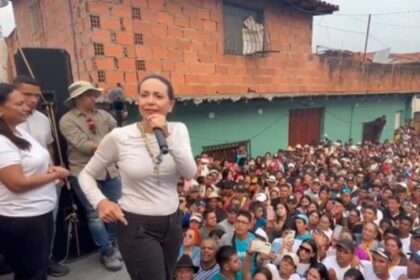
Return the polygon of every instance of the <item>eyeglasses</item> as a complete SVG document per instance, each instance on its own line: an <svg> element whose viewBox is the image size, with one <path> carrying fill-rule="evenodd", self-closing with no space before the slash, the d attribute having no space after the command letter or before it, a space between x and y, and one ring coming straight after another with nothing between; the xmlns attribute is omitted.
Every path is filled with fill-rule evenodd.
<svg viewBox="0 0 420 280"><path fill-rule="evenodd" d="M312 253L312 250L303 246L301 246L300 245L299 250L305 251L303 252L310 254Z"/></svg>
<svg viewBox="0 0 420 280"><path fill-rule="evenodd" d="M245 225L249 224L249 221L240 220L236 220L236 223Z"/></svg>
<svg viewBox="0 0 420 280"><path fill-rule="evenodd" d="M191 234L184 234L184 238L193 238L193 235Z"/></svg>

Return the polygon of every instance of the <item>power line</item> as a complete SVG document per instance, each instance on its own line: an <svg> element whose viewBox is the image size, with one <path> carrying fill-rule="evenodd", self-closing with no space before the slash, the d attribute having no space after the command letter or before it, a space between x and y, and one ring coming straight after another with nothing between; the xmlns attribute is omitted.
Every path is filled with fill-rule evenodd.
<svg viewBox="0 0 420 280"><path fill-rule="evenodd" d="M406 11L392 12L374 13L370 13L373 17L373 15L378 16L396 15L409 14L413 14L420 13L420 10L412 10L410 11ZM342 14L340 15L355 16L367 16L370 14Z"/></svg>
<svg viewBox="0 0 420 280"><path fill-rule="evenodd" d="M415 29L420 29L420 26L414 26L402 25L384 22L380 22L373 20L372 19L371 23L374 24L384 25L394 27L400 28ZM335 13L331 16L337 16L347 17L358 21L366 22L366 19L357 17L355 16L339 13ZM323 16L322 17L323 20L325 17L326 16L330 16L332 15L328 15L327 15ZM366 16L368 16L367 14ZM364 15L363 17L365 17Z"/></svg>
<svg viewBox="0 0 420 280"><path fill-rule="evenodd" d="M313 25L328 29L336 30L350 33L364 34L367 32L357 31L345 29L334 27L332 27L324 25L317 24L313 24Z"/></svg>

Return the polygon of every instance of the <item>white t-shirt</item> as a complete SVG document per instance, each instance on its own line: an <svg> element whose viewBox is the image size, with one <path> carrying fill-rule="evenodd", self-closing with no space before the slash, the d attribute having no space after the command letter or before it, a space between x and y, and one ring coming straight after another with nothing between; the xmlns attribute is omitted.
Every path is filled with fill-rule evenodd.
<svg viewBox="0 0 420 280"><path fill-rule="evenodd" d="M52 135L50 121L45 115L35 109L32 114L27 117L27 121L18 125L17 127L22 129L29 133L32 137L40 143L42 147L47 148L54 140Z"/></svg>
<svg viewBox="0 0 420 280"><path fill-rule="evenodd" d="M193 157L187 127L182 123L168 122L169 135L166 139L168 145L169 153L162 157L162 162L159 166L159 177L154 173L154 164L146 146L146 141L139 130L136 123L123 127L114 129L104 137L95 153L78 177L80 185L87 198L95 209L100 201L106 198L97 186L95 179L105 168L114 163L118 165L122 184L122 196L119 202L122 209L130 213L142 215L157 216L163 216L173 214L178 208L179 202L176 187L178 181L181 176L187 179L191 178L196 174L197 168ZM157 156L159 148L154 134L146 134L152 153Z"/></svg>
<svg viewBox="0 0 420 280"><path fill-rule="evenodd" d="M400 239L402 243L402 251L406 256L407 257L408 257L408 253L410 253L410 247L409 249L411 240L411 234L406 238L402 238Z"/></svg>
<svg viewBox="0 0 420 280"><path fill-rule="evenodd" d="M28 191L21 193L15 193L11 191L0 181L0 215L11 217L30 217L42 215L53 210L57 201L57 195L54 181ZM46 174L48 170L50 157L48 151L41 146L34 138L22 129L17 128L18 136L28 141L31 145L30 150L21 150L7 138L0 134L0 169L13 165L21 165L24 176L41 175Z"/></svg>
<svg viewBox="0 0 420 280"><path fill-rule="evenodd" d="M365 278L365 279L372 280L380 280L376 275L373 270L372 262L363 260L362 259L361 263L363 267L363 274ZM399 269L403 267L394 267L389 271L390 277L386 280L396 280L402 273L403 275L403 270Z"/></svg>
<svg viewBox="0 0 420 280"><path fill-rule="evenodd" d="M272 279L275 280L301 280L301 277L296 273L292 274L288 279L284 279L280 277L279 271L276 265L270 263L265 265L265 267L269 269L273 277Z"/></svg>
<svg viewBox="0 0 420 280"><path fill-rule="evenodd" d="M336 256L334 255L335 256L330 256L324 259L322 262L328 270L330 268L334 270L336 274L337 280L343 280L345 272L351 268L351 266L350 265L346 267L343 268L339 266L336 260Z"/></svg>

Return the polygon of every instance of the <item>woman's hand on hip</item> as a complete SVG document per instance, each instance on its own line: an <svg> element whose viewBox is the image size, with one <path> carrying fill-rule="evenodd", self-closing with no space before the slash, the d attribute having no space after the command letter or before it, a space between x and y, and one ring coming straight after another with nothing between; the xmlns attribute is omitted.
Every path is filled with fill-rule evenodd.
<svg viewBox="0 0 420 280"><path fill-rule="evenodd" d="M124 215L119 205L107 199L102 199L99 203L97 207L97 212L98 210L99 217L102 221L106 223L121 222L122 224L127 225L128 223L124 216Z"/></svg>

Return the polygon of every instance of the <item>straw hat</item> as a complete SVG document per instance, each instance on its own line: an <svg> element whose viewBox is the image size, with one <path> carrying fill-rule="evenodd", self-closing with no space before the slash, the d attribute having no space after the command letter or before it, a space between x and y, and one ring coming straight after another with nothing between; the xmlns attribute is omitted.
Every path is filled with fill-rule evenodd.
<svg viewBox="0 0 420 280"><path fill-rule="evenodd" d="M88 91L92 91L94 92L96 96L98 96L102 93L103 89L101 88L96 88L90 83L86 81L76 81L70 85L68 89L69 93L69 98L64 101L64 105L68 107L72 107L72 100L77 97Z"/></svg>

